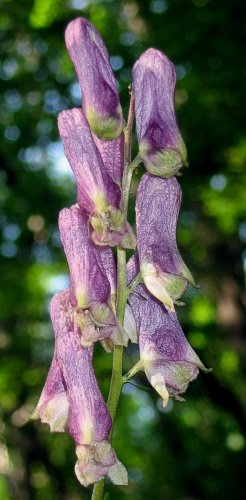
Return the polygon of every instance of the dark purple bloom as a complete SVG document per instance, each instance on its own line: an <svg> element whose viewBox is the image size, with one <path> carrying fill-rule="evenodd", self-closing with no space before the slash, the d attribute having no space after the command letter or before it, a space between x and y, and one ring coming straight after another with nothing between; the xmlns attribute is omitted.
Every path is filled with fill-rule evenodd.
<svg viewBox="0 0 246 500"><path fill-rule="evenodd" d="M130 294L129 301L135 317L139 335L140 361L148 379L151 384L163 399L163 405L166 406L170 395L177 399L183 400L178 395L185 392L190 382L196 378L200 370L207 371L206 369L188 342L180 326L175 312L168 313L161 303L157 300L149 293L144 284L140 284L136 288L134 292ZM139 266L137 257L133 257L128 263L127 268L128 282L132 281L139 271Z"/></svg>
<svg viewBox="0 0 246 500"><path fill-rule="evenodd" d="M114 300L112 292L115 292L115 269L113 263L113 256L112 251L108 246L105 251L93 244L88 237L88 221L86 216L77 205L61 210L59 216L59 228L70 271L70 301L72 305L78 312L78 316L77 320L82 332L81 342L83 346L88 346L98 340L102 340L110 337L115 344L126 345L128 340L123 330L118 323L114 312L111 307Z"/></svg>
<svg viewBox="0 0 246 500"><path fill-rule="evenodd" d="M119 208L120 198L121 195L119 186L116 185L108 174L105 167L101 156L95 143L87 121L81 109L75 108L75 109L64 111L58 116L58 123L60 135L63 142L65 152L72 169L77 182L78 196L78 203L82 210L86 212L90 218L90 222L94 230L91 236L97 245L108 245L112 246L121 245L126 248L135 248L135 238L132 230L130 226L124 218L122 213Z"/></svg>
<svg viewBox="0 0 246 500"><path fill-rule="evenodd" d="M136 204L137 246L139 255L141 275L146 286L151 293L162 302L168 310L174 311L174 307L173 302L181 297L188 287L188 283L195 285L192 275L184 263L177 248L176 237L177 221L181 203L182 191L175 177L166 179L158 177L147 173L143 175L138 188Z"/></svg>
<svg viewBox="0 0 246 500"><path fill-rule="evenodd" d="M176 76L174 66L162 52L154 49L150 49L145 51L133 67L133 91L135 99L135 107L137 134L139 143L139 152L146 168L151 174L167 177L174 176L186 161L187 155L185 145L181 136L177 125L174 107L174 93L176 80Z"/></svg>
<svg viewBox="0 0 246 500"><path fill-rule="evenodd" d="M101 37L95 28L88 20L82 18L78 18L68 24L65 34L66 45L70 56L78 76L82 91L83 108L92 131L100 138L104 140L115 139L121 134L123 122L122 112L115 80L112 69L110 65L108 53L104 43Z"/></svg>

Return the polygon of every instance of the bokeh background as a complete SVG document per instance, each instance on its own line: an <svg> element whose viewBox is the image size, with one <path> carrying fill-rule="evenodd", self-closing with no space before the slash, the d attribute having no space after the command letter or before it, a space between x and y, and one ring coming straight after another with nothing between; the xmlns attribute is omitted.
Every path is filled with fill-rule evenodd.
<svg viewBox="0 0 246 500"><path fill-rule="evenodd" d="M149 46L161 49L174 62L177 73L176 108L180 128L188 149L189 167L179 179L184 193L178 231L179 247L200 288L188 290L185 297L186 306L178 310L182 326L191 344L206 365L214 370L210 375L202 374L188 390L185 403L171 402L164 412L155 391L144 392L129 384L124 389L115 426L114 446L120 459L129 470L130 488L116 488L107 482L107 489L112 499L219 500L244 499L246 495L246 446L245 433L246 385L245 291L246 253L246 148L245 121L246 99L246 70L245 49L246 3L239 0L33 0L0 0L1 61L0 72L1 109L0 184L1 268L0 314L1 318L0 341L1 354L0 373L0 499L5 500L82 500L90 498L91 490L82 488L73 473L75 459L74 444L69 436L49 433L48 427L28 419L37 402L53 355L54 338L48 311L51 296L68 285L68 271L58 233L57 220L59 209L76 201L75 185L58 136L56 121L59 111L81 105L80 89L64 43L64 28L70 20L81 15L91 20L104 38L119 87L125 118L127 114L132 64ZM105 398L108 390L111 358L98 346L96 350L95 369ZM131 349L124 361L126 371L137 358L136 349ZM141 167L133 182L133 199L138 179L142 172ZM135 381L148 386L143 375ZM134 214L131 203L130 218Z"/></svg>

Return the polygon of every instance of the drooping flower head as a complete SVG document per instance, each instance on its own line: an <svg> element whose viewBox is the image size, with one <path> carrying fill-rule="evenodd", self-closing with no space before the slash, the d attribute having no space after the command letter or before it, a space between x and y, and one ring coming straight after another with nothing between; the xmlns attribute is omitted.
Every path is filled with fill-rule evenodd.
<svg viewBox="0 0 246 500"><path fill-rule="evenodd" d="M115 80L112 69L110 65L108 53L104 43L101 37L93 25L87 20L83 18L77 18L68 24L65 34L66 46L77 73L82 92L83 108L91 129L98 137L104 140L115 139L121 135L123 121L121 108Z"/></svg>
<svg viewBox="0 0 246 500"><path fill-rule="evenodd" d="M107 245L114 246L119 244L127 248L135 248L135 238L132 230L129 224L125 221L122 213L119 208L120 198L120 189L112 180L106 170L101 156L95 143L88 123L81 109L76 108L61 112L58 118L58 125L65 152L77 182L78 198L78 203L81 209L89 215L91 224L94 230L92 236L95 243L99 245Z"/></svg>
<svg viewBox="0 0 246 500"><path fill-rule="evenodd" d="M169 59L161 52L155 49L149 49L138 59L133 68L133 90L135 101L136 124L140 155L147 170L152 174L167 177L174 176L186 161L187 154L185 145L181 136L177 125L174 107L174 92L176 80L175 68Z"/></svg>
<svg viewBox="0 0 246 500"><path fill-rule="evenodd" d="M184 263L177 248L176 236L177 222L180 208L182 192L176 178L161 178L147 173L143 175L138 188L136 204L137 246L139 254L140 266L141 275L146 286L151 293L162 302L168 310L174 311L174 301L180 298L187 288L189 283L195 285L192 275Z"/></svg>
<svg viewBox="0 0 246 500"><path fill-rule="evenodd" d="M140 359L142 367L150 383L160 395L163 399L163 405L166 406L170 395L177 399L183 400L179 395L185 392L189 384L197 377L199 370L208 371L193 350L185 337L177 318L176 312L168 312L164 306L154 297L150 294L144 284L139 284L134 291L128 298L134 315L139 333L139 339ZM131 258L127 265L127 270L128 282L132 281L139 271L139 264L137 256Z"/></svg>

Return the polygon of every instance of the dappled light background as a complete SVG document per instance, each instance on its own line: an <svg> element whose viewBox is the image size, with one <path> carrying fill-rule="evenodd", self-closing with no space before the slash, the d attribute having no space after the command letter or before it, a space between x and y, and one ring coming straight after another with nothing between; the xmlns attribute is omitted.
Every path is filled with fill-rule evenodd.
<svg viewBox="0 0 246 500"><path fill-rule="evenodd" d="M129 470L130 488L116 488L107 483L110 498L124 499L183 500L244 499L246 490L246 419L246 331L245 303L246 241L246 146L245 123L246 95L245 28L246 4L237 0L40 0L28 1L0 0L0 34L1 42L0 87L1 97L0 120L1 134L0 157L0 257L0 313L1 317L0 340L1 357L0 370L0 498L4 500L81 500L90 498L91 490L82 488L73 474L75 458L74 444L68 435L50 434L47 426L28 420L41 392L53 353L54 337L49 317L49 301L54 293L68 286L68 271L57 228L59 209L76 201L75 185L58 136L56 120L59 111L81 105L80 89L64 43L64 28L76 16L85 16L97 27L108 48L126 119L132 67L136 59L149 47L159 48L174 62L177 74L176 107L179 125L188 149L189 165L179 178L184 193L178 229L178 240L182 255L200 288L189 288L184 298L186 305L177 310L185 334L205 365L214 369L210 375L200 374L199 378L188 390L185 403L171 401L165 411L154 391L143 392L129 383L124 387L116 423L113 443L119 458ZM97 345L94 365L103 394L107 397L112 358ZM134 178L129 216L133 221L133 203L138 181L144 170L141 166ZM124 365L127 372L139 354L134 346L125 356ZM148 386L144 376L140 375L135 382ZM134 134L133 151L138 152Z"/></svg>

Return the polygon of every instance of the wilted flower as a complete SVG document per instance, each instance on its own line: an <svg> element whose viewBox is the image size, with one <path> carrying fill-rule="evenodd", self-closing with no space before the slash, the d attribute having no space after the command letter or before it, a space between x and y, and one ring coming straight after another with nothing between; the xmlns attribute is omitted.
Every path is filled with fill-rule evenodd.
<svg viewBox="0 0 246 500"><path fill-rule="evenodd" d="M151 293L162 302L168 310L174 311L174 301L180 298L187 288L189 283L195 285L192 275L184 263L178 251L176 240L176 235L177 221L180 208L182 192L176 178L165 179L146 173L142 178L138 187L136 203L137 245L139 255L141 275L146 286Z"/></svg>
<svg viewBox="0 0 246 500"><path fill-rule="evenodd" d="M174 176L186 161L187 154L185 145L179 131L176 120L174 106L174 92L176 80L176 76L174 66L162 52L154 49L149 49L138 59L133 68L133 91L135 99L135 105L136 123L139 146L139 152L146 168L150 173L165 177Z"/></svg>
<svg viewBox="0 0 246 500"><path fill-rule="evenodd" d="M100 138L104 140L115 139L121 134L123 122L122 112L115 80L112 69L110 65L108 53L104 43L101 37L95 28L88 20L82 18L78 18L68 24L65 34L66 45L78 76L82 91L83 108L92 131Z"/></svg>
<svg viewBox="0 0 246 500"><path fill-rule="evenodd" d="M166 406L170 395L177 399L183 400L179 395L186 391L189 384L197 377L199 370L207 371L207 370L189 344L180 326L175 312L169 313L163 305L151 295L143 284L139 284L133 293L129 295L129 300L136 322L139 333L139 337L140 359L142 368L145 372L148 379L151 384L163 399L163 405ZM135 256L127 263L127 273L129 283L136 276L139 270L138 258Z"/></svg>
<svg viewBox="0 0 246 500"><path fill-rule="evenodd" d="M120 198L120 189L112 180L106 170L98 149L93 139L92 134L87 121L81 109L75 108L75 109L63 111L58 118L58 123L60 135L63 142L65 152L72 169L77 182L78 196L78 203L82 210L86 212L90 217L90 222L94 230L92 236L95 243L99 245L111 245L109 246L121 245L127 248L135 248L135 237L129 224L128 224L119 208Z"/></svg>

